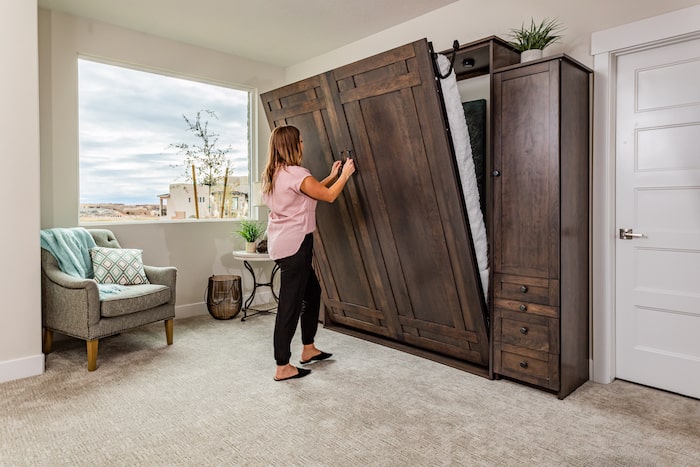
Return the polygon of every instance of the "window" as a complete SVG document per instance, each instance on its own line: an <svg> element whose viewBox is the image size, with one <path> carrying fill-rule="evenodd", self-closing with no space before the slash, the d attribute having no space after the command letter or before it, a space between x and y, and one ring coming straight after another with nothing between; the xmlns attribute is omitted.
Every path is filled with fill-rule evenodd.
<svg viewBox="0 0 700 467"><path fill-rule="evenodd" d="M249 207L249 171L251 156L252 91L167 76L80 58L78 62L79 82L79 147L80 223L151 221L200 218L207 219L248 217Z"/></svg>

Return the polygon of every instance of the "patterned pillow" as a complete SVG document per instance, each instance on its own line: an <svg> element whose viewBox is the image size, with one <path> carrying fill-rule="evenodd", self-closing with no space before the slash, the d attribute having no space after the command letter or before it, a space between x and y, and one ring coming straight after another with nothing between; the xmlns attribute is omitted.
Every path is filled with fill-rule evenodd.
<svg viewBox="0 0 700 467"><path fill-rule="evenodd" d="M149 282L144 271L142 259L142 250L138 249L122 249L99 247L94 247L89 250L92 261L94 275L94 279L101 284L114 284L127 285L148 284Z"/></svg>

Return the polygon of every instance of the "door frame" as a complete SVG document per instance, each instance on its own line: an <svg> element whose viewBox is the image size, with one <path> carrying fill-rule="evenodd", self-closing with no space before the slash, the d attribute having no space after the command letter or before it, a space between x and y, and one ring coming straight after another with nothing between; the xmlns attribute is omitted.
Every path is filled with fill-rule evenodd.
<svg viewBox="0 0 700 467"><path fill-rule="evenodd" d="M615 329L616 219L615 213L616 165L615 139L616 131L616 84L617 78L616 65L618 56L644 49L700 37L700 5L699 5L593 33L591 37L591 54L594 58L593 129L592 184L592 338L592 363L591 380L601 383L611 383L616 377L615 359L616 355Z"/></svg>

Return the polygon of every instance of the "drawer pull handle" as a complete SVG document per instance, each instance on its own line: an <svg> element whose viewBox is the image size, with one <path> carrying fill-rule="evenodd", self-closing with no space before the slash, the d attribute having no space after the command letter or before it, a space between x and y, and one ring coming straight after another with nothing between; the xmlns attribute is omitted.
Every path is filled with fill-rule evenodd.
<svg viewBox="0 0 700 467"><path fill-rule="evenodd" d="M523 304L522 303L519 307L519 310L522 311L526 311L527 309L527 305Z"/></svg>
<svg viewBox="0 0 700 467"><path fill-rule="evenodd" d="M528 330L528 328L526 327L521 327L520 329L520 333L523 334L527 334Z"/></svg>
<svg viewBox="0 0 700 467"><path fill-rule="evenodd" d="M525 361L521 361L519 364L520 367L522 368L526 368L528 367L528 363Z"/></svg>
<svg viewBox="0 0 700 467"><path fill-rule="evenodd" d="M528 287L523 285L523 286L520 287L520 291L523 293L527 293L528 291Z"/></svg>

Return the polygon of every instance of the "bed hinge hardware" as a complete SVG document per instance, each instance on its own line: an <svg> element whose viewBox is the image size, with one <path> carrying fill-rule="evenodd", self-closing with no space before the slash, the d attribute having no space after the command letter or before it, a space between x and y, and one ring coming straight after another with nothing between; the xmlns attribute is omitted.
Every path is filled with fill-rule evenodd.
<svg viewBox="0 0 700 467"><path fill-rule="evenodd" d="M433 64L435 73L437 78L444 79L448 77L452 73L456 56L457 50L459 49L460 45L458 40L454 40L450 57L449 56L450 65L448 69L445 74L441 73L439 66L437 62L437 58L438 54L434 52L432 47L432 43L433 42L429 43L432 54Z"/></svg>

